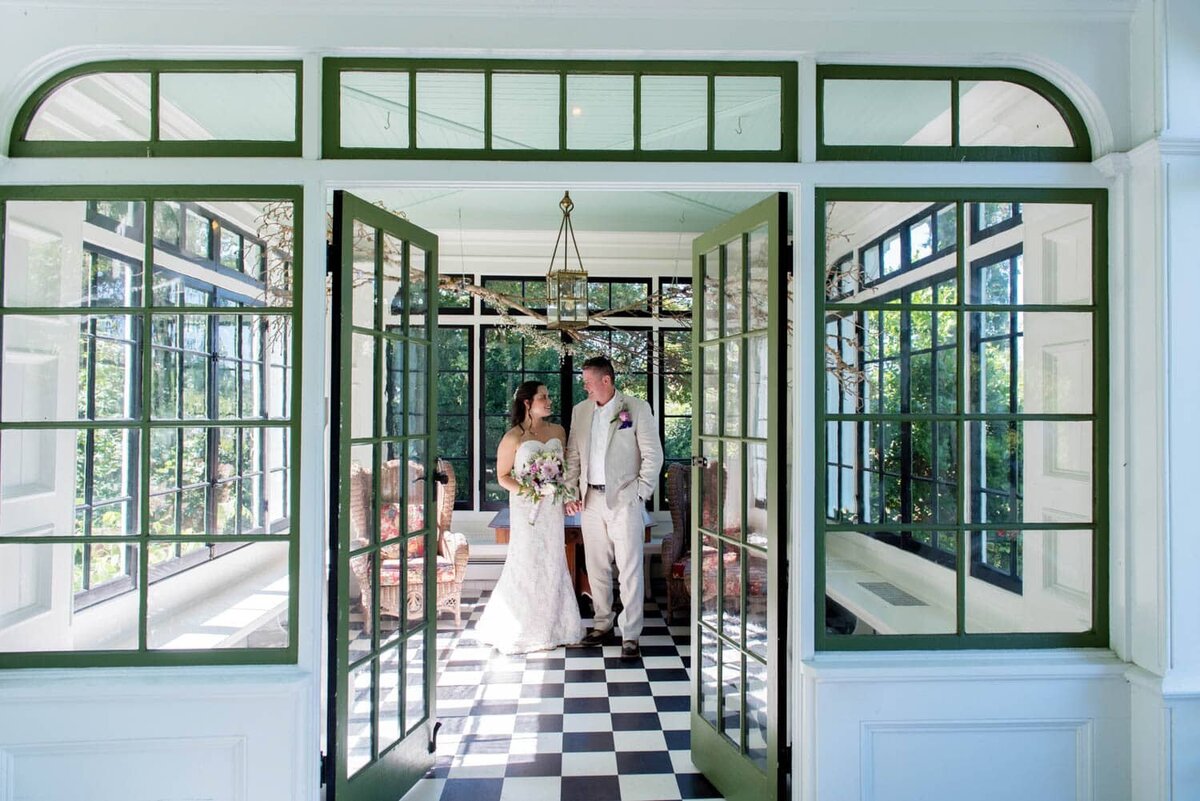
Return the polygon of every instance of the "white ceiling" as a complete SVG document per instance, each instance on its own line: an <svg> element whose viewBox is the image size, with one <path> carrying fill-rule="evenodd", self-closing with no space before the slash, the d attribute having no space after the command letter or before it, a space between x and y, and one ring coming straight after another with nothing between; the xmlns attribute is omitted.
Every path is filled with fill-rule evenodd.
<svg viewBox="0 0 1200 801"><path fill-rule="evenodd" d="M558 204L568 186L560 190L535 189L527 190L427 190L374 188L351 191L372 202L380 202L385 208L402 214L413 223L442 234L463 231L494 230L557 231L562 219ZM700 233L719 225L768 196L765 192L730 192L602 191L580 190L570 192L575 208L571 215L572 227L578 231Z"/></svg>

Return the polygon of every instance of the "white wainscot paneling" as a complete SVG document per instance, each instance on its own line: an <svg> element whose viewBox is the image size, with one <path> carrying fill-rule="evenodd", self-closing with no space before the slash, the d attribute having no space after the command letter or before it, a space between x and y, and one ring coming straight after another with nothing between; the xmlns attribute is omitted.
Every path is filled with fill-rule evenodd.
<svg viewBox="0 0 1200 801"><path fill-rule="evenodd" d="M1002 801L1130 801L1130 695L1123 664L1104 652L1071 651L1058 653L955 654L823 655L803 666L807 710L799 740L809 742L809 764L800 763L815 801Z"/></svg>
<svg viewBox="0 0 1200 801"><path fill-rule="evenodd" d="M941 721L862 724L862 798L866 801L912 801L916 799L951 799L963 797L968 790L972 801L1010 801L1014 799L1049 798L1075 801L1091 799L1092 754L1090 721ZM936 763L936 769L913 770L913 766Z"/></svg>
<svg viewBox="0 0 1200 801"><path fill-rule="evenodd" d="M88 799L92 801L186 798L197 801L222 801L245 798L245 740L241 738L178 738L167 740L137 740L26 745L0 749L0 760L6 761L11 801L56 801L68 799Z"/></svg>
<svg viewBox="0 0 1200 801"><path fill-rule="evenodd" d="M224 668L61 671L0 677L0 801L304 801L316 772L317 743L307 712L312 701L311 678L291 668Z"/></svg>

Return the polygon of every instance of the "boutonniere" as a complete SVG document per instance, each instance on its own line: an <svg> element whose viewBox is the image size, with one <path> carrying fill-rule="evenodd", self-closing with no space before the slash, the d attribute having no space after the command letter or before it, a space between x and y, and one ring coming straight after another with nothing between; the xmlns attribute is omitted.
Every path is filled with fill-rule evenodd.
<svg viewBox="0 0 1200 801"><path fill-rule="evenodd" d="M612 419L612 423L619 423L618 430L621 430L632 427L632 417L627 404L623 402L616 412Z"/></svg>

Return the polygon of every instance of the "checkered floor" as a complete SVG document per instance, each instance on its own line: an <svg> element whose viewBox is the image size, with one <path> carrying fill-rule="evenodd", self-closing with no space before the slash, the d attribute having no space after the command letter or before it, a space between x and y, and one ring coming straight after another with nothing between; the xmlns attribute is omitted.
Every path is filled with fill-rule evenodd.
<svg viewBox="0 0 1200 801"><path fill-rule="evenodd" d="M671 801L722 797L694 767L689 756L689 628L666 626L658 601L646 601L640 660L628 662L619 659L620 645L564 648L520 656L505 656L473 640L474 625L486 603L491 586L464 587L464 626L460 632L445 618L438 634L437 716L443 723L437 739L438 753L434 769L405 797L405 801Z"/></svg>

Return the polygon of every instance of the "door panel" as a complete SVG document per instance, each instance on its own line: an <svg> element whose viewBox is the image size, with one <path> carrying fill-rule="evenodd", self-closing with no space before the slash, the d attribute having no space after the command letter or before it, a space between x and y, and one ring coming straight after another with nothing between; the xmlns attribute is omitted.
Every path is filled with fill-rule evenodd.
<svg viewBox="0 0 1200 801"><path fill-rule="evenodd" d="M787 766L780 761L785 750L786 628L786 517L782 493L787 440L784 391L786 311L785 248L787 196L780 193L693 242L694 281L701 289L702 312L694 335L695 396L693 453L700 455L693 467L692 553L703 555L692 560L692 640L694 644L691 737L692 761L730 801L773 801L784 796Z"/></svg>
<svg viewBox="0 0 1200 801"><path fill-rule="evenodd" d="M326 801L396 801L408 791L433 763L432 747L434 704L435 605L427 601L436 590L432 561L420 555L436 553L433 477L436 448L435 420L427 411L435 407L435 357L429 332L435 306L437 237L350 194L334 192L333 351L331 445L331 519L329 737Z"/></svg>

